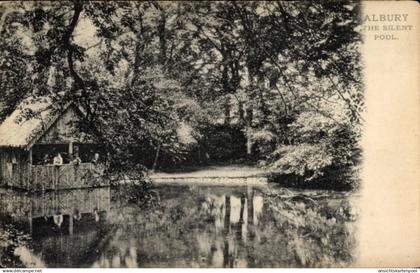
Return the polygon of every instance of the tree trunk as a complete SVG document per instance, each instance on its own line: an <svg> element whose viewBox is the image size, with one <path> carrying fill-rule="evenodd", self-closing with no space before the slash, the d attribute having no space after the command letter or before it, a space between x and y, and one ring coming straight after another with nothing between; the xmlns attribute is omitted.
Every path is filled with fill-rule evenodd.
<svg viewBox="0 0 420 273"><path fill-rule="evenodd" d="M252 155L252 141L250 135L252 126L253 116L253 112L252 107L248 106L247 106L245 111L246 117L246 134L247 142L246 140L247 151L247 155L250 156Z"/></svg>
<svg viewBox="0 0 420 273"><path fill-rule="evenodd" d="M166 61L166 52L167 48L166 37L166 15L163 9L161 9L160 14L160 16L158 24L158 33L159 39L160 51L159 60L160 64L164 65Z"/></svg>
<svg viewBox="0 0 420 273"><path fill-rule="evenodd" d="M161 146L160 143L157 148L157 149L154 161L152 168L152 172L155 172L157 165L159 155Z"/></svg>
<svg viewBox="0 0 420 273"><path fill-rule="evenodd" d="M230 97L228 96L226 96L224 107L224 123L225 125L229 125L231 121L230 110L231 112Z"/></svg>
<svg viewBox="0 0 420 273"><path fill-rule="evenodd" d="M239 118L240 122L244 122L245 120L244 105L245 104L241 101L238 102L238 106Z"/></svg>

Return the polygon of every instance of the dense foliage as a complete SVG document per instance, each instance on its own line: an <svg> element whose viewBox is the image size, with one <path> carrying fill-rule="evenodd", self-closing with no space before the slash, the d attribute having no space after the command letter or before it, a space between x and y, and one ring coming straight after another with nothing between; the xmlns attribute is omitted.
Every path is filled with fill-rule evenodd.
<svg viewBox="0 0 420 273"><path fill-rule="evenodd" d="M22 261L15 255L17 248L19 252L19 250L22 246L26 246L31 239L29 235L21 230L18 229L13 225L3 220L0 224L0 267L4 268L23 267Z"/></svg>
<svg viewBox="0 0 420 273"><path fill-rule="evenodd" d="M85 109L86 117L80 127L99 136L110 156L112 170L122 173L128 170L144 170L137 159L145 145L153 154L153 170L162 156L177 163L192 156L189 151L199 151L201 156L218 147L217 143L206 144L212 136L207 135L219 126L232 127L232 132L240 131L246 139L243 152L246 158L255 160L275 173L296 175L306 182L333 175L347 177L359 163L360 153L358 145L363 107L363 89L359 51L361 38L358 30L360 7L358 3L339 1L317 3L306 2L104 2L75 0L56 2L7 2L0 5L1 26L0 61L1 70L0 93L2 108L1 118L9 114L20 100L30 94L51 96L58 101L75 101Z"/></svg>

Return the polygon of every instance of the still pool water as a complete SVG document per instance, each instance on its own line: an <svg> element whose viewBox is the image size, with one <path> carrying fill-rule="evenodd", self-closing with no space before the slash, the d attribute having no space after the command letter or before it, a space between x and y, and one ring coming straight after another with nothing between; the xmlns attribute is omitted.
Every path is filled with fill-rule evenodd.
<svg viewBox="0 0 420 273"><path fill-rule="evenodd" d="M5 190L0 190L0 266L29 267L306 267L331 266L337 267L351 265L355 260L356 233L357 211L354 207L358 197L350 193L286 189L273 186L227 186L159 185L154 189L159 199L158 205L142 207L127 200L124 190L105 188L56 192L32 195Z"/></svg>

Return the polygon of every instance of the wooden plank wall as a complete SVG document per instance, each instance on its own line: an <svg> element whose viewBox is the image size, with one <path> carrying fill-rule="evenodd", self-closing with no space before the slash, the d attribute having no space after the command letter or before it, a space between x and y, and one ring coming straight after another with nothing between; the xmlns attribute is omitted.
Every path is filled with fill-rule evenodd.
<svg viewBox="0 0 420 273"><path fill-rule="evenodd" d="M76 124L80 119L80 115L74 107L69 107L60 117L44 134L41 138L37 140L36 144L67 144L71 142L92 143L92 138L88 135L82 132L77 128Z"/></svg>
<svg viewBox="0 0 420 273"><path fill-rule="evenodd" d="M85 188L109 185L103 178L103 168L98 167L91 163L81 163L79 164L67 164L59 166L47 165L33 165L31 169L31 187L35 190L55 190L62 189Z"/></svg>
<svg viewBox="0 0 420 273"><path fill-rule="evenodd" d="M24 189L29 189L29 169L28 152L21 150L9 149L2 149L0 153L0 186L9 186Z"/></svg>

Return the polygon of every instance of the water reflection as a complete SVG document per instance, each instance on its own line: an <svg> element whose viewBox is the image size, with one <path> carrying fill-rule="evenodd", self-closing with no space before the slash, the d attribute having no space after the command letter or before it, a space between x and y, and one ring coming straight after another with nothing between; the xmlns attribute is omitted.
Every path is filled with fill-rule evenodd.
<svg viewBox="0 0 420 273"><path fill-rule="evenodd" d="M22 245L15 251L21 258L26 266L44 266L52 267L91 266L85 261L90 251L97 251L97 243L100 239L100 235L106 225L107 212L110 211L110 198L111 194L109 188L99 188L91 190L78 190L55 192L48 192L37 195L32 195L10 191L4 191L0 192L1 203L0 208L0 216L3 223L10 223L31 235L30 243L26 246Z"/></svg>
<svg viewBox="0 0 420 273"><path fill-rule="evenodd" d="M32 235L26 244L19 245L14 252L25 266L70 267L277 267L300 266L345 266L353 261L354 239L354 222L356 215L350 203L353 198L347 194L316 191L294 191L278 188L188 186L167 186L157 188L161 200L159 206L143 209L126 201L121 191L107 188L49 193L34 196L1 191L0 215L3 222L8 222Z"/></svg>

